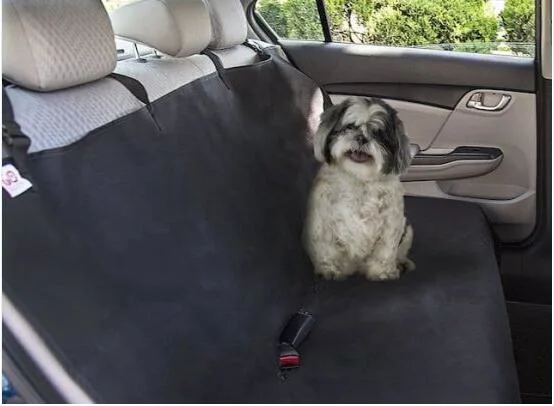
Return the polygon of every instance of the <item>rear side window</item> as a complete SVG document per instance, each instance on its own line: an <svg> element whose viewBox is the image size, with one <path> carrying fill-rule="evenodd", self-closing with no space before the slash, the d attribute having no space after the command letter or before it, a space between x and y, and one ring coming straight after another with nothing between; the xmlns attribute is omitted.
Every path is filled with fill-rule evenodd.
<svg viewBox="0 0 554 406"><path fill-rule="evenodd" d="M256 10L263 18L270 27L282 38L291 39L324 40L324 36L321 23L320 18L315 0L259 0L256 4Z"/></svg>
<svg viewBox="0 0 554 406"><path fill-rule="evenodd" d="M320 40L389 46L411 47L442 50L530 57L534 57L535 47L535 0L258 0L255 12L283 39Z"/></svg>

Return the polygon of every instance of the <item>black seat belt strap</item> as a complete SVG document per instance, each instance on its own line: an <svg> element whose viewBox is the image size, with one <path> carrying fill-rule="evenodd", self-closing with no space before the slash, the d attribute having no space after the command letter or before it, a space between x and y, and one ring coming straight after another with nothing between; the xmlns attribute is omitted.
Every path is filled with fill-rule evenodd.
<svg viewBox="0 0 554 406"><path fill-rule="evenodd" d="M265 55L266 55L262 47L252 41L248 39L242 44L245 46L246 46L254 51L261 57Z"/></svg>
<svg viewBox="0 0 554 406"><path fill-rule="evenodd" d="M121 83L124 86L139 100L146 105L150 105L150 103L147 92L145 88L140 81L134 78L120 74L116 73L111 73L109 76Z"/></svg>
<svg viewBox="0 0 554 406"><path fill-rule="evenodd" d="M219 57L212 52L208 50L205 50L201 53L203 54L210 58L210 59L215 66L219 76L225 85L228 89L231 89L230 83L228 78L227 77L225 69Z"/></svg>
<svg viewBox="0 0 554 406"><path fill-rule="evenodd" d="M28 150L30 146L31 142L30 138L23 133L19 125L15 120L12 105L4 86L2 88L2 97L3 101L2 106L2 137L3 143L19 171L23 176L29 180L31 180L30 174L28 169L27 160Z"/></svg>
<svg viewBox="0 0 554 406"><path fill-rule="evenodd" d="M322 87L320 87L320 89L322 93L323 96L324 110L326 110L330 107L333 106L333 103L328 92Z"/></svg>
<svg viewBox="0 0 554 406"><path fill-rule="evenodd" d="M143 103L153 119L156 126L161 129L160 125L156 119L152 105L149 99L147 91L143 84L138 80L134 78L128 76L113 72L109 76L120 83L140 101Z"/></svg>

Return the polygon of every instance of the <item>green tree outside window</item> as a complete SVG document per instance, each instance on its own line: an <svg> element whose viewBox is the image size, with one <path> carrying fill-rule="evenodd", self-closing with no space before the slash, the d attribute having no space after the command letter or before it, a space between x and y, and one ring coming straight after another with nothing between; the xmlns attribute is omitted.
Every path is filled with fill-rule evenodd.
<svg viewBox="0 0 554 406"><path fill-rule="evenodd" d="M535 30L534 21L534 0L506 0L505 6L500 15L496 15L489 1L483 0L326 0L325 4L333 41L392 46L407 46L482 53L494 52L521 55L533 55ZM315 0L258 0L257 10L278 35L284 38L299 39L322 40L323 36Z"/></svg>

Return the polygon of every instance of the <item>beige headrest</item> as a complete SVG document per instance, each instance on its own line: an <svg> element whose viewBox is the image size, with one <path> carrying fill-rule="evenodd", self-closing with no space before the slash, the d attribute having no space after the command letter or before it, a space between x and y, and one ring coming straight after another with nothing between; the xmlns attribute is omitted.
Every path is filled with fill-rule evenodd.
<svg viewBox="0 0 554 406"><path fill-rule="evenodd" d="M110 15L116 36L144 44L160 51L165 54L176 57L183 57L198 53L206 49L211 37L211 29L208 11L203 0L140 0L119 8Z"/></svg>
<svg viewBox="0 0 554 406"><path fill-rule="evenodd" d="M100 0L3 0L2 41L3 76L8 80L30 89L41 91L51 91L70 87L93 81L106 76L112 72L116 63L116 51L113 31L106 11Z"/></svg>
<svg viewBox="0 0 554 406"><path fill-rule="evenodd" d="M211 21L212 31L211 41L208 48L215 49L226 49L242 43L247 39L247 22L244 10L239 0L207 0Z"/></svg>

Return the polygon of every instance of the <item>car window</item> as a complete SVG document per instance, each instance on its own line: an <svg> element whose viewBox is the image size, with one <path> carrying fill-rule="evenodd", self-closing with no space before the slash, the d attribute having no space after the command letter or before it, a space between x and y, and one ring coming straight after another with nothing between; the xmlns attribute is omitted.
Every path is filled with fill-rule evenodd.
<svg viewBox="0 0 554 406"><path fill-rule="evenodd" d="M535 49L535 11L534 0L257 0L256 11L278 36L287 39L320 40L390 46L396 46L516 56L534 57Z"/></svg>

